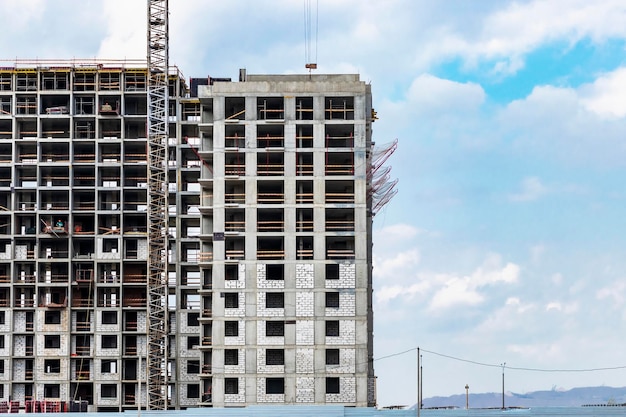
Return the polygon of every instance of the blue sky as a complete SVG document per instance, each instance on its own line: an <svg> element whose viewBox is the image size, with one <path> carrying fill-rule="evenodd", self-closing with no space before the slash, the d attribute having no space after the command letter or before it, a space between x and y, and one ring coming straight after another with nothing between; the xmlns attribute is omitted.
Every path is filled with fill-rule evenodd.
<svg viewBox="0 0 626 417"><path fill-rule="evenodd" d="M379 119L374 126L375 141L382 145L399 138L399 149L388 162L398 183L398 196L375 217L375 351L379 404L414 404L416 399L416 346L423 348L424 396L459 394L468 383L472 392L500 391L501 362L507 364L507 390L515 392L593 385L623 386L626 369L583 372L565 371L626 366L624 335L626 331L626 220L624 215L626 167L626 4L622 0L476 1L454 0L319 0L318 73L356 73L371 83ZM237 77L239 67L251 73L305 73L303 0L216 1L188 0L171 3L171 63L179 65L186 76ZM145 1L97 0L4 0L0 20L4 41L0 50L2 58L143 58L145 54ZM445 355L493 366L457 361ZM561 371L549 372L529 371L518 368Z"/></svg>

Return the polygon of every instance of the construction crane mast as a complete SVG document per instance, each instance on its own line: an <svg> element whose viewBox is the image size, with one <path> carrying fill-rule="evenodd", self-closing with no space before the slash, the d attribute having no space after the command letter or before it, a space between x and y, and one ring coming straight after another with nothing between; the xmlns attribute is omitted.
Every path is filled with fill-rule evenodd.
<svg viewBox="0 0 626 417"><path fill-rule="evenodd" d="M168 136L168 39L169 35L168 18L168 0L148 0L148 43L147 47L148 85L148 111L147 122L148 144L148 195L149 249L148 294L149 310L148 315L147 384L148 410L166 410L168 394L167 367L168 366L167 337L167 247L168 205L167 158Z"/></svg>

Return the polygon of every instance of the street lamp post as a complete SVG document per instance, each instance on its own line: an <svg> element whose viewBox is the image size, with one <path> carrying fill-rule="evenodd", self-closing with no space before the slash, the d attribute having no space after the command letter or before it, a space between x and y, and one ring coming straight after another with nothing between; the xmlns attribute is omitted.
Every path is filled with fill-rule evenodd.
<svg viewBox="0 0 626 417"><path fill-rule="evenodd" d="M502 408L504 411L505 407L505 386L504 371L506 364L506 362L505 362L501 364L502 368Z"/></svg>
<svg viewBox="0 0 626 417"><path fill-rule="evenodd" d="M470 409L469 408L469 385L467 384L465 385L466 395L466 410Z"/></svg>

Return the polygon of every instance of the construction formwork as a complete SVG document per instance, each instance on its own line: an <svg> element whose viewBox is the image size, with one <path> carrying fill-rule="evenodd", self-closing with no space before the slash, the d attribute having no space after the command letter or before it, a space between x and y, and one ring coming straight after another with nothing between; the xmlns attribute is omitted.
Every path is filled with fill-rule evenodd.
<svg viewBox="0 0 626 417"><path fill-rule="evenodd" d="M84 401L91 411L117 411L136 408L146 400L146 379L148 296L148 176L146 135L148 72L145 61L21 61L0 64L0 281L0 401L10 400L22 410L48 404ZM197 405L200 395L200 352L187 347L187 339L199 335L199 268L193 254L199 246L199 164L189 145L180 139L184 135L197 142L199 102L190 100L186 81L175 67L168 72L169 112L167 150L169 155L167 200L169 244L167 251L167 312L169 319L168 398L171 409Z"/></svg>

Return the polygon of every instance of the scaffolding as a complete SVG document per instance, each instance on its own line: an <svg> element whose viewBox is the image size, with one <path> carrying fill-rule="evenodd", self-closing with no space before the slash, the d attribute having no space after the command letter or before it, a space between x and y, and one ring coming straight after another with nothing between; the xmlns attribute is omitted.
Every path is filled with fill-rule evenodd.
<svg viewBox="0 0 626 417"><path fill-rule="evenodd" d="M147 52L149 77L148 84L148 115L147 119L149 155L148 180L149 251L148 314L148 375L147 380L148 406L149 410L167 410L167 275L166 259L168 214L167 157L168 135L168 0L148 0L148 47Z"/></svg>

